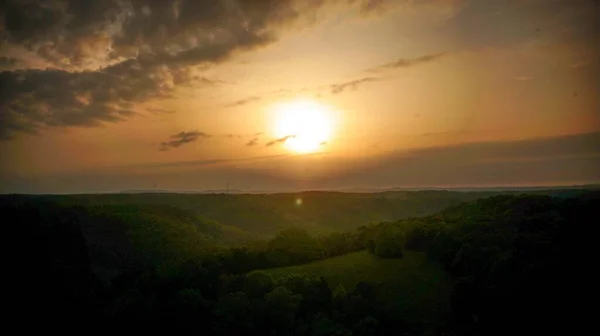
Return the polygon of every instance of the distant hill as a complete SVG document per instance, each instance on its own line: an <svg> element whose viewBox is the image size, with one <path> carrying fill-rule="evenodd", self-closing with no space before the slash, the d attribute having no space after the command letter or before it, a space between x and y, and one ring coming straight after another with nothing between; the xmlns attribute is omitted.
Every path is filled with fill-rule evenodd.
<svg viewBox="0 0 600 336"><path fill-rule="evenodd" d="M439 191L429 192L392 192L368 194L329 192L313 192L274 194L243 194L239 195L227 194L192 194L174 193L166 194L152 193L48 196L39 196L50 199L65 205L104 206L110 205L151 207L158 206L166 206L179 209L222 224L238 228L247 232L268 237L286 228L297 226L302 227L314 233L350 230L367 223L394 220L410 217L428 215L452 205L486 196L486 194L464 193L456 193Z"/></svg>
<svg viewBox="0 0 600 336"><path fill-rule="evenodd" d="M181 191L163 190L155 189L145 189L141 190L125 190L118 193L125 194L140 194L151 193L166 194L170 193L187 194L239 194L250 193L250 192L238 189L216 189L200 190L196 191L192 190L186 191L185 190Z"/></svg>
<svg viewBox="0 0 600 336"><path fill-rule="evenodd" d="M65 205L103 206L108 205L164 206L180 209L200 217L250 233L268 237L286 228L297 226L315 233L350 230L370 222L390 221L433 214L445 208L465 202L501 194L519 194L525 191L488 191L466 192L434 190L430 191L391 191L376 193L351 193L318 191L295 193L265 194L235 194L139 193L36 196L42 199L49 199ZM573 196L586 192L584 189L562 189L560 190L533 190L526 193L557 196Z"/></svg>
<svg viewBox="0 0 600 336"><path fill-rule="evenodd" d="M508 192L531 191L547 191L570 190L585 190L600 189L600 184L585 184L583 185L569 185L555 186L551 185L543 186L491 186L487 187L479 186L437 187L402 187L380 188L357 187L353 188L329 189L319 189L313 191L322 192L364 193L378 193L394 191L446 191L469 192ZM158 193L163 194L173 193L180 194L275 194L290 193L293 191L271 190L254 190L232 189L183 190L148 189L142 189L138 190L124 190L118 193L131 194ZM305 192L309 192L312 190L306 190Z"/></svg>

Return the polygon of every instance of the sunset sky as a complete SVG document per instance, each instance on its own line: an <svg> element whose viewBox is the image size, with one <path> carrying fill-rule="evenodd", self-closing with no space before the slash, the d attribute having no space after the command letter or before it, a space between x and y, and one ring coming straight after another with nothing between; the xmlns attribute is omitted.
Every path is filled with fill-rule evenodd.
<svg viewBox="0 0 600 336"><path fill-rule="evenodd" d="M0 192L42 193L112 192L135 189L197 190L230 188L248 190L291 190L357 188L549 185L600 183L600 3L594 0L189 0L168 1L152 0L7 0L0 3Z"/></svg>

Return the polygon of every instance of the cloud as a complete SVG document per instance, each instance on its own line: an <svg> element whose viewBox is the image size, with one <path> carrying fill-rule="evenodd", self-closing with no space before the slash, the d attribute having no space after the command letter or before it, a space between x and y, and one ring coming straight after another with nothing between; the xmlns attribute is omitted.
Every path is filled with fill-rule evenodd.
<svg viewBox="0 0 600 336"><path fill-rule="evenodd" d="M209 158L187 161L140 163L132 165L56 173L40 178L17 175L0 174L0 192L50 193L97 192L117 191L125 189L145 189L158 183L161 189L186 190L217 188L225 185L226 181L235 181L235 185L242 189L279 190L366 187L372 188L415 187L537 185L600 183L600 132L536 139L508 141L493 141L418 149L399 150L378 156L345 158L333 155L321 156L293 155L289 154L257 157L214 159ZM301 168L304 174L289 174L289 167ZM236 164L248 161L248 165Z"/></svg>
<svg viewBox="0 0 600 336"><path fill-rule="evenodd" d="M254 146L258 144L258 138L254 138L252 139L246 143L246 146Z"/></svg>
<svg viewBox="0 0 600 336"><path fill-rule="evenodd" d="M288 139L295 138L295 135L288 135L281 138L272 140L266 143L265 146L269 147L278 144L285 143Z"/></svg>
<svg viewBox="0 0 600 336"><path fill-rule="evenodd" d="M236 49L261 45L275 39L275 27L299 19L294 1L216 1L181 0L176 2L143 0L119 1L94 0L82 2L78 0L10 0L4 8L3 34L8 43L22 45L56 68L74 70L96 70L142 54L158 63L195 63L199 61L220 59Z"/></svg>
<svg viewBox="0 0 600 336"><path fill-rule="evenodd" d="M165 65L150 65L139 60L130 60L96 71L71 72L55 69L40 70L34 69L24 69L0 72L0 85L3 89L0 98L0 139L10 139L15 133L24 132L35 133L43 127L96 126L104 123L121 121L137 113L135 104L157 100L161 100L174 97L176 87L195 84L214 85L220 82L211 80L204 77L198 77L193 69L172 67Z"/></svg>
<svg viewBox="0 0 600 336"><path fill-rule="evenodd" d="M147 111L154 114L171 114L176 112L173 110L164 109L160 108L147 108L146 111Z"/></svg>
<svg viewBox="0 0 600 336"><path fill-rule="evenodd" d="M506 141L493 141L404 150L400 150L373 157L363 163L344 164L349 168L343 173L329 179L341 185L389 186L482 185L577 183L600 182L600 172L597 168L600 163L600 132L543 138Z"/></svg>
<svg viewBox="0 0 600 336"><path fill-rule="evenodd" d="M257 133L225 133L227 134L215 135L217 136L221 136L226 137L232 139L253 138L257 138L262 134L264 133L261 132Z"/></svg>
<svg viewBox="0 0 600 336"><path fill-rule="evenodd" d="M0 139L9 139L18 133L37 133L45 127L97 126L126 119L137 113L136 107L139 103L175 97L178 86L217 85L223 82L203 77L198 66L225 62L239 53L254 50L275 42L289 28L313 24L315 12L333 3L345 3L341 0L260 0L250 1L210 0L204 1L190 0L168 1L137 0L123 1L90 0L7 0L0 9L0 39L3 44L0 53L2 69L9 70L18 63L20 69L0 72ZM366 1L354 1L353 6L360 6Z"/></svg>
<svg viewBox="0 0 600 336"><path fill-rule="evenodd" d="M377 66L377 67L366 70L368 72L377 72L394 69L401 68L408 68L426 63L432 62L438 60L447 55L446 53L440 53L436 54L425 55L420 57L414 58L399 58L393 61Z"/></svg>
<svg viewBox="0 0 600 336"><path fill-rule="evenodd" d="M161 142L159 150L165 151L171 148L176 148L189 143L197 141L199 139L204 139L209 138L212 136L203 132L195 131L188 132L182 132L175 134L171 136L169 141Z"/></svg>
<svg viewBox="0 0 600 336"><path fill-rule="evenodd" d="M0 39L3 43L0 53L0 69L9 70L0 72L0 139L9 139L19 133L36 133L47 127L92 127L124 120L138 113L137 106L142 103L176 97L178 88L202 85L211 86L225 83L203 76L201 67L226 62L240 53L259 49L276 41L290 29L314 24L317 11L335 8L340 4L353 6L360 9L358 16L375 10L395 1L357 0L253 0L189 0L167 1L139 0L119 1L97 0L6 0L0 10ZM250 97L231 104L237 106L256 101L261 97ZM331 87L337 93L349 87L356 87L359 83Z"/></svg>
<svg viewBox="0 0 600 336"><path fill-rule="evenodd" d="M529 76L520 76L516 77L516 80L521 81L529 81L533 80L533 77Z"/></svg>
<svg viewBox="0 0 600 336"><path fill-rule="evenodd" d="M271 155L242 158L220 159L193 160L189 161L166 162L164 163L146 163L129 165L125 166L113 167L114 168L163 168L186 167L203 166L207 165L224 164L236 162L247 162L260 161L287 157L291 157L291 154L279 154L275 155Z"/></svg>
<svg viewBox="0 0 600 336"><path fill-rule="evenodd" d="M447 55L443 53L427 55L412 59L400 58L388 63L364 71L368 72L375 73L390 69L401 68L407 68L439 59L445 55ZM380 81L387 77L379 77L369 76L346 82L338 83L329 85L332 94L340 94L348 89L352 90L356 90L360 85L371 82Z"/></svg>
<svg viewBox="0 0 600 336"><path fill-rule="evenodd" d="M170 97L173 89L173 73L164 67L144 68L136 61L132 60L107 68L102 71L88 71L73 73L61 70L21 70L0 72L0 85L2 89L0 96L0 139L8 139L18 132L36 133L42 127L97 126L104 123L121 121L136 114L134 103Z"/></svg>
<svg viewBox="0 0 600 336"><path fill-rule="evenodd" d="M369 13L374 11L378 11L382 10L393 1L387 0L369 0L363 2L360 9L363 13Z"/></svg>
<svg viewBox="0 0 600 336"><path fill-rule="evenodd" d="M341 93L347 89L356 90L357 87L365 83L377 81L382 80L382 78L380 77L366 77L359 79L342 83L330 85L331 93L333 94L337 94Z"/></svg>
<svg viewBox="0 0 600 336"><path fill-rule="evenodd" d="M225 106L226 107L233 107L238 106L245 105L249 103L261 100L263 98L256 96L252 96L234 102Z"/></svg>
<svg viewBox="0 0 600 336"><path fill-rule="evenodd" d="M0 71L5 70L9 70L11 69L15 66L21 62L18 59L10 57L0 56Z"/></svg>
<svg viewBox="0 0 600 336"><path fill-rule="evenodd" d="M116 1L102 0L7 0L0 10L5 19L0 22L0 36L9 45L24 46L28 52L43 60L50 66L65 70L97 70L125 60L140 57L150 58L159 63L195 64L200 61L220 59L236 51L258 47L277 40L282 30L290 27L307 25L316 22L315 13L325 7L330 8L338 4L351 5L360 9L360 15L381 7L385 1L365 0L236 0L189 0L167 1L143 0Z"/></svg>

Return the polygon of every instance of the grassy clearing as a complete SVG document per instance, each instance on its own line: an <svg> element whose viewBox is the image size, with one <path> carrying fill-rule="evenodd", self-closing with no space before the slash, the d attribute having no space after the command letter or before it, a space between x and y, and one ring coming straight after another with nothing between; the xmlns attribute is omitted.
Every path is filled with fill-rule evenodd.
<svg viewBox="0 0 600 336"><path fill-rule="evenodd" d="M293 275L311 275L324 277L333 289L340 284L348 291L352 291L360 281L364 281L379 285L381 289L379 300L385 305L402 315L409 318L429 320L435 319L448 310L448 301L451 288L451 281L447 274L435 263L428 261L423 253L407 252L403 259L381 259L372 255L365 251L361 251L337 257L302 265L268 270L275 279L281 279Z"/></svg>

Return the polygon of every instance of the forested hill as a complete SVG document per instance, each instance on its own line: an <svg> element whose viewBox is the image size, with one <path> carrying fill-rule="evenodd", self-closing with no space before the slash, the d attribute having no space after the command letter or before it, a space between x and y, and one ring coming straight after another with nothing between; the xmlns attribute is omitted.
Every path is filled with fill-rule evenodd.
<svg viewBox="0 0 600 336"><path fill-rule="evenodd" d="M502 194L518 194L523 193L518 191L477 192L427 191L391 191L378 193L305 192L300 193L244 195L210 194L111 194L44 196L28 196L56 202L63 205L92 206L121 205L144 207L166 206L183 210L191 214L267 238L284 229L292 227L300 227L316 233L351 230L367 223L397 220L410 217L418 217L432 214L451 206L481 198ZM527 193L565 197L578 195L586 191L576 189L566 190L541 190Z"/></svg>
<svg viewBox="0 0 600 336"><path fill-rule="evenodd" d="M40 322L47 331L85 325L112 330L116 327L129 326L133 332L188 331L210 335L274 334L281 335L381 335L400 334L491 335L548 333L570 323L568 312L577 305L569 291L579 279L571 271L569 254L576 235L593 226L600 199L599 192L586 192L576 195L500 195L455 205L431 215L363 225L354 230L318 236L300 228L289 228L258 244L252 234L198 216L192 211L170 205L73 202L87 197L98 202L98 196L38 197L9 196L0 198L0 211L8 220L6 236L19 246L9 258L17 266L11 270L9 289L18 295L18 301L9 303L12 313ZM357 261L370 266L368 272L357 268ZM337 281L360 277L360 281Z"/></svg>

